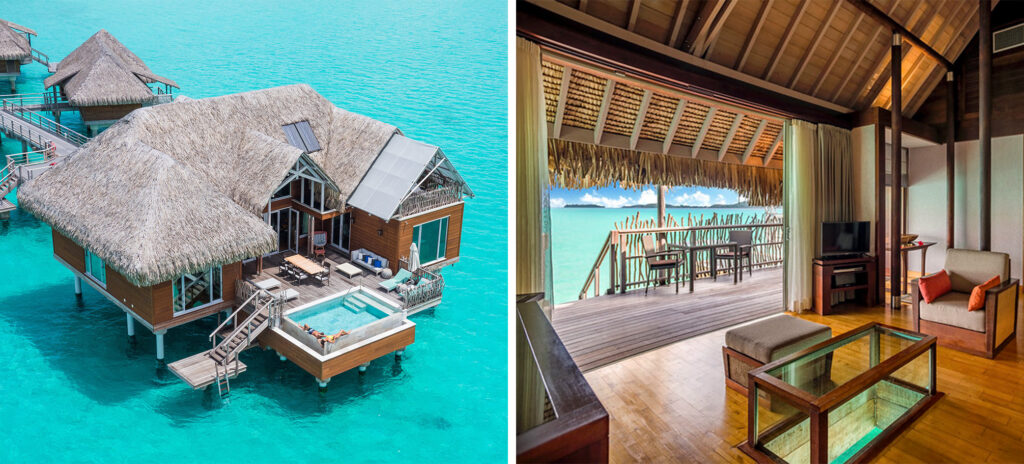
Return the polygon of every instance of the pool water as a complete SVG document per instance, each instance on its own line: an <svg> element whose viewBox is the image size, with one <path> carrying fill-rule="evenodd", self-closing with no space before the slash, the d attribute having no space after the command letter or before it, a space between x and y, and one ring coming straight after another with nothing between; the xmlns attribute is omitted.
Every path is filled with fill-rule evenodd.
<svg viewBox="0 0 1024 464"><path fill-rule="evenodd" d="M286 316L300 326L307 325L311 328L326 334L334 334L342 330L350 332L355 329L387 317L388 313L379 308L384 305L365 291L358 289L344 295L287 314Z"/></svg>
<svg viewBox="0 0 1024 464"><path fill-rule="evenodd" d="M228 460L247 463L290 462L307 455L346 463L395 462L507 462L507 323L507 1L386 1L362 2L253 0L245 3L198 0L163 2L145 0L53 1L12 0L3 2L2 18L38 30L33 46L59 60L102 27L108 30L159 74L177 81L183 95L199 98L304 81L340 107L395 124L411 137L441 146L478 196L466 202L459 264L443 270L447 288L441 306L409 317L416 325L416 339L398 363L390 355L374 361L362 376L355 369L332 378L326 393L319 395L314 377L271 352L250 349L241 355L249 370L231 382L232 396L226 404L213 394L193 391L170 373L155 369L155 336L137 324L137 345L127 343L124 313L87 286L80 300L73 293L72 274L52 258L51 229L20 209L0 225L0 426L4 436L0 462L200 462ZM166 360L175 361L207 348L216 318L170 330L166 336ZM41 92L46 68L33 62L19 80L19 92ZM4 154L20 152L20 143L3 137ZM7 83L0 79L0 93L7 93Z"/></svg>

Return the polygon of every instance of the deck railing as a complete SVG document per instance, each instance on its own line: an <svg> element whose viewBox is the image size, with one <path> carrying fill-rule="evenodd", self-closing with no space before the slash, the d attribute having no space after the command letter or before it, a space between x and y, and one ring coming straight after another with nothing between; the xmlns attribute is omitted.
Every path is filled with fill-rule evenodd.
<svg viewBox="0 0 1024 464"><path fill-rule="evenodd" d="M405 308L413 308L419 305L441 298L445 285L444 278L438 273L434 273L422 267L413 272L413 279L418 283L424 276L430 281L400 292Z"/></svg>
<svg viewBox="0 0 1024 464"><path fill-rule="evenodd" d="M34 111L28 109L28 105L20 103L14 99L2 99L2 106L3 111L38 129L48 131L65 139L72 144L80 146L87 142L89 138ZM16 122L11 129L30 142L40 147L47 146L49 141L42 136L31 138L27 127Z"/></svg>
<svg viewBox="0 0 1024 464"><path fill-rule="evenodd" d="M674 219L669 216L666 227L654 226L654 219L642 220L637 215L620 224L608 234L585 280L578 297L582 299L603 294L621 292L643 287L649 283L671 281L670 276L650 273L645 260L641 240L644 235L655 235L658 239L670 244L704 245L728 241L728 231L746 229L753 231L752 258L752 267L759 268L779 265L782 261L782 225L779 219L771 215L744 218L738 214L695 218L691 215L686 222L686 226L676 224ZM710 250L703 250L695 258L695 274L698 278L711 276ZM690 271L685 262L680 268L678 279L685 282ZM603 271L608 287L602 289L601 280ZM719 266L719 272L726 271Z"/></svg>
<svg viewBox="0 0 1024 464"><path fill-rule="evenodd" d="M462 191L460 187L456 186L450 186L437 189L433 189L413 194L408 197L400 205L397 213L399 217L404 217L442 207L456 203L462 200Z"/></svg>

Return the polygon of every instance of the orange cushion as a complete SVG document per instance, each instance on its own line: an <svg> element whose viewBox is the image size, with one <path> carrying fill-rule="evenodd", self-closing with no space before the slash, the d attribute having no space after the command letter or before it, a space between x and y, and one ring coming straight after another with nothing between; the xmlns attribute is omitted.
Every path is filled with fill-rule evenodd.
<svg viewBox="0 0 1024 464"><path fill-rule="evenodd" d="M987 290L998 286L1001 282L1000 276L997 275L990 279L984 283L973 288L969 301L968 308L969 311L974 311L984 309L985 305L985 298Z"/></svg>
<svg viewBox="0 0 1024 464"><path fill-rule="evenodd" d="M951 291L951 282L949 276L944 269L932 275L920 278L918 282L921 295L926 303L932 303L934 300Z"/></svg>

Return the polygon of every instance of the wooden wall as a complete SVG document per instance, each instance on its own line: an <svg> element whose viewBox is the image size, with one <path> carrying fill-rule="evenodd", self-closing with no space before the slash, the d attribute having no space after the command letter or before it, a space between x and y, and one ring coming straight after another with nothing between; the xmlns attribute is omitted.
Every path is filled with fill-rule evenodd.
<svg viewBox="0 0 1024 464"><path fill-rule="evenodd" d="M425 214L408 218L402 221L399 230L399 236L398 249L402 256L407 256L412 240L414 226L444 217L449 215L448 232L446 247L446 259L458 257L461 243L461 232L464 203L455 205Z"/></svg>
<svg viewBox="0 0 1024 464"><path fill-rule="evenodd" d="M127 105L84 106L80 107L80 111L83 121L97 121L116 120L120 119L135 109L141 108L141 104L129 104Z"/></svg>
<svg viewBox="0 0 1024 464"><path fill-rule="evenodd" d="M350 249L355 250L363 248L387 258L392 272L397 272L399 268L400 249L399 236L400 221L386 221L360 209L353 208L350 239ZM405 249L408 250L408 242Z"/></svg>
<svg viewBox="0 0 1024 464"><path fill-rule="evenodd" d="M70 239L64 236L55 230L52 230L52 241L55 254L81 273L86 273L85 264L84 249L75 243Z"/></svg>
<svg viewBox="0 0 1024 464"><path fill-rule="evenodd" d="M16 60L0 60L0 73L20 74L20 69L21 65L20 61Z"/></svg>

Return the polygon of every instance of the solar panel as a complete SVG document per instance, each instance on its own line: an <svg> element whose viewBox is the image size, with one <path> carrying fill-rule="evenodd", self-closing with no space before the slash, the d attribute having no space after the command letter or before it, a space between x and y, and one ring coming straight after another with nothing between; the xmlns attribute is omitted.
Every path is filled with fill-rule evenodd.
<svg viewBox="0 0 1024 464"><path fill-rule="evenodd" d="M317 151L321 149L317 139L313 133L308 121L302 121L294 124L294 125L298 130L298 132L306 148L306 152L309 153Z"/></svg>
<svg viewBox="0 0 1024 464"><path fill-rule="evenodd" d="M305 151L306 149L296 128L294 124L283 125L282 128L290 145Z"/></svg>

